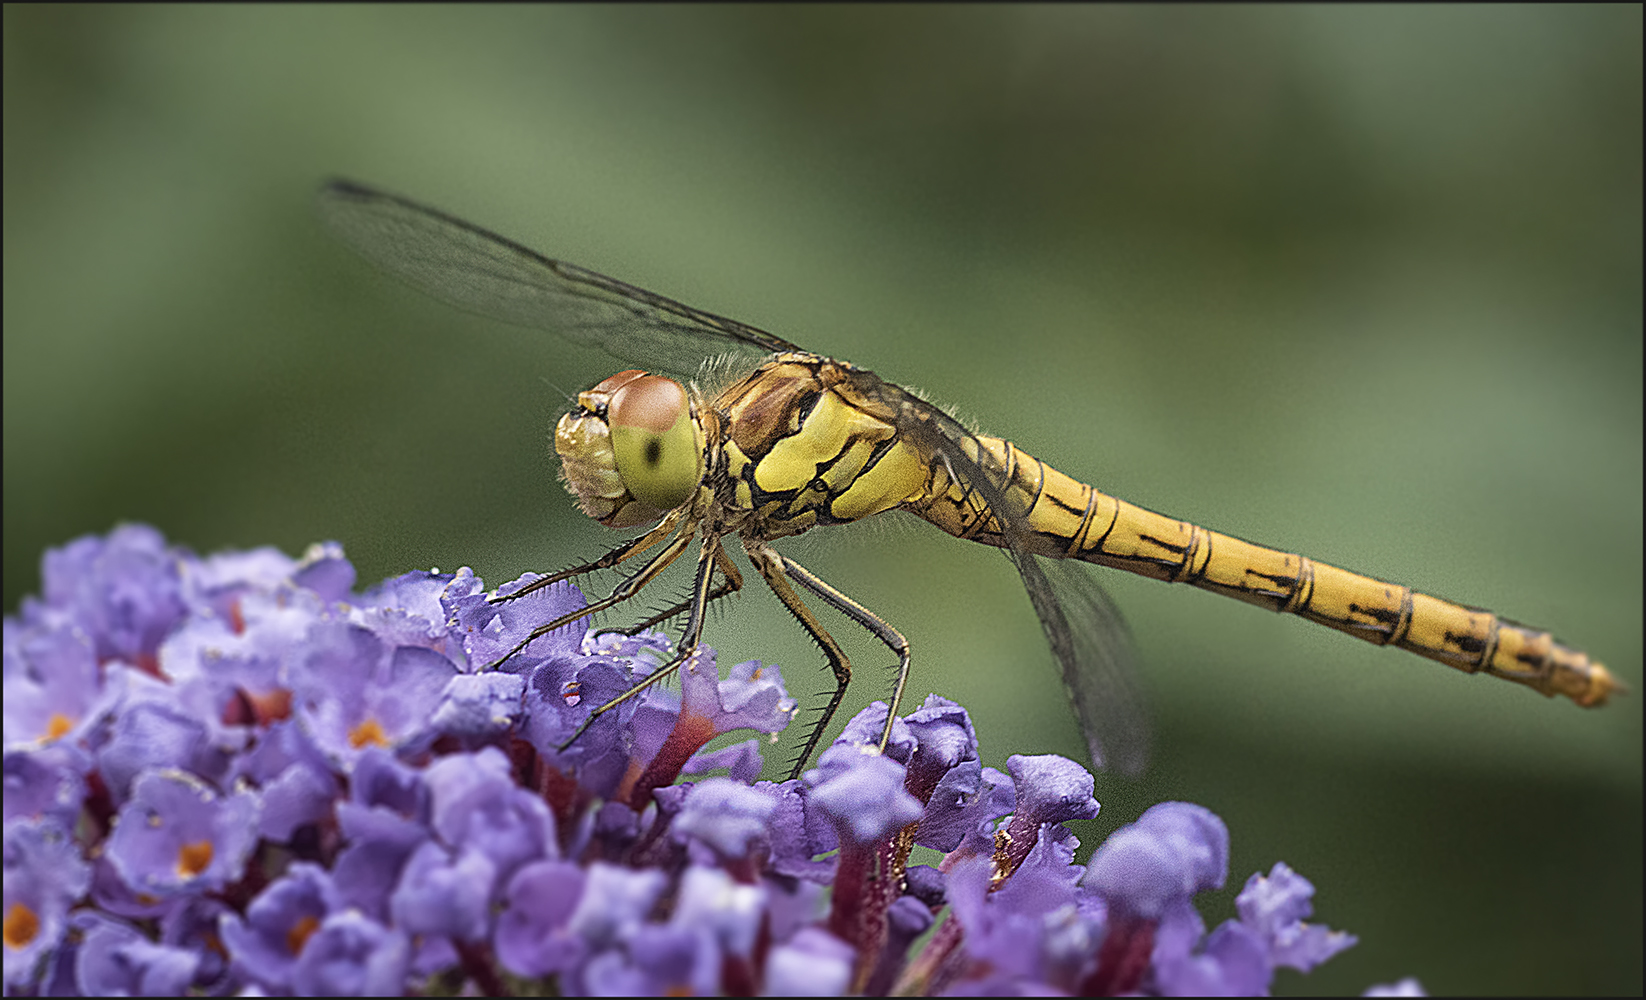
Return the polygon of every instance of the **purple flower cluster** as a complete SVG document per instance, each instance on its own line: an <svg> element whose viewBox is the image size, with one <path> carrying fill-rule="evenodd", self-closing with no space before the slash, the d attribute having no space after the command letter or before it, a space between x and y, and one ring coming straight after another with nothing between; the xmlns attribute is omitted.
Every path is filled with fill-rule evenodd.
<svg viewBox="0 0 1646 1000"><path fill-rule="evenodd" d="M567 746L591 713L669 660L669 640L566 627L489 671L535 625L584 606L570 584L494 604L471 572L404 574L360 595L337 545L316 546L300 561L268 549L201 558L168 545L153 529L130 526L46 554L43 595L4 620L4 975L7 994L208 993L360 994L558 992L565 994L752 993L1265 993L1278 967L1308 970L1354 941L1310 922L1312 885L1282 864L1247 881L1234 918L1207 934L1192 897L1225 882L1228 830L1197 805L1164 802L1114 834L1081 866L1066 821L1097 815L1091 774L1059 756L1012 756L1006 773L980 765L975 734L963 708L935 696L895 725L888 748L877 750L885 705L861 713L800 781L760 782L759 736L708 752L707 742L734 729L774 735L796 714L777 669L751 660L720 678L711 650L695 653L672 686L659 685L600 717ZM933 866L910 864L916 846L935 849Z"/></svg>

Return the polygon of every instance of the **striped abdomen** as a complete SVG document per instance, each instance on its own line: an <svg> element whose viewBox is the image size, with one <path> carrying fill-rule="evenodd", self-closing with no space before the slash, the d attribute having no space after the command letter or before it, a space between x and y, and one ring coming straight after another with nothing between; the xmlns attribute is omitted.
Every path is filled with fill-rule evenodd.
<svg viewBox="0 0 1646 1000"><path fill-rule="evenodd" d="M1563 695L1586 707L1599 706L1620 686L1604 666L1542 631L1513 624L1488 611L1469 607L1292 554L1254 544L1140 508L1066 476L1006 441L978 434L995 467L1004 470L1006 493L1028 513L1030 550L1049 557L1082 559L1169 582L1182 582L1280 612L1292 613L1376 644L1397 646L1466 672L1484 672L1528 686L1548 696ZM929 494L905 507L954 536L1003 546L997 521L980 513L936 466Z"/></svg>

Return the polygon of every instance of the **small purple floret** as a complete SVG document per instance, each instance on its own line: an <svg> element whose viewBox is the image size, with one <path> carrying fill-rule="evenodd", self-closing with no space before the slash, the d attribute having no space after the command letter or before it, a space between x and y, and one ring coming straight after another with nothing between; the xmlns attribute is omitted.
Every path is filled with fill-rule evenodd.
<svg viewBox="0 0 1646 1000"><path fill-rule="evenodd" d="M1227 875L1228 831L1219 818L1201 807L1186 803L1168 802L1151 807L1133 824L1114 832L1093 854L1083 884L1105 898L1112 905L1145 919L1158 920L1174 902L1185 900L1200 892L1220 888Z"/></svg>

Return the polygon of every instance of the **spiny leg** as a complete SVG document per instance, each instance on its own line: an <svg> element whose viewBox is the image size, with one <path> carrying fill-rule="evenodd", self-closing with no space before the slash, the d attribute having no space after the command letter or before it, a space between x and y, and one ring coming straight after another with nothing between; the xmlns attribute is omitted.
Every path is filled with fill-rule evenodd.
<svg viewBox="0 0 1646 1000"><path fill-rule="evenodd" d="M740 572L721 546L716 552L716 568L722 572L724 578L718 586L713 587L706 598L706 603L710 604L741 589L744 581ZM693 598L688 597L669 608L631 626L597 630L602 633L611 632L631 636L673 618L691 607Z"/></svg>
<svg viewBox="0 0 1646 1000"><path fill-rule="evenodd" d="M689 616L674 657L631 688L590 712L588 716L558 749L564 750L572 745L598 718L629 700L659 681L673 674L695 651L699 643L706 610L713 571L722 555L720 535L706 534L703 539L693 584ZM683 545L688 535L669 546Z"/></svg>
<svg viewBox="0 0 1646 1000"><path fill-rule="evenodd" d="M631 598L647 585L683 552L692 538L691 532L687 531L672 541L637 571L618 585L608 596L577 611L535 628L527 636L487 668L496 669L538 639L566 625L607 609Z"/></svg>
<svg viewBox="0 0 1646 1000"><path fill-rule="evenodd" d="M909 644L904 636L883 619L786 556L779 555L788 574L825 602L880 639L899 659L898 671L888 706L888 712L880 743L882 751L886 746L904 694L909 674L911 657Z"/></svg>
<svg viewBox="0 0 1646 1000"><path fill-rule="evenodd" d="M542 577L507 595L498 595L488 598L488 603L496 604L509 602L543 589L555 583L613 567L646 550L661 541L674 531L680 519L679 512L671 512L659 524L641 536L618 545L590 563L567 569Z"/></svg>
<svg viewBox="0 0 1646 1000"><path fill-rule="evenodd" d="M851 679L851 662L838 644L801 600L789 583L785 569L791 563L766 544L745 539L744 547L752 563L774 593L823 651L836 681L836 689L806 738L803 748L792 766L790 778L794 779L800 776L843 698Z"/></svg>

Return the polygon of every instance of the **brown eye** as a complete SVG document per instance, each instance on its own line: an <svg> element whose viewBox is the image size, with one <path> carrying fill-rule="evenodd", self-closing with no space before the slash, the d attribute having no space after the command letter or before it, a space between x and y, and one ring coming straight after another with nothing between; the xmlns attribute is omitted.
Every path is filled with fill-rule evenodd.
<svg viewBox="0 0 1646 1000"><path fill-rule="evenodd" d="M612 395L607 417L618 471L629 491L639 500L665 510L677 507L690 497L701 477L701 460L687 394L679 384L664 377L648 375L628 378ZM634 375L628 371L606 382Z"/></svg>

